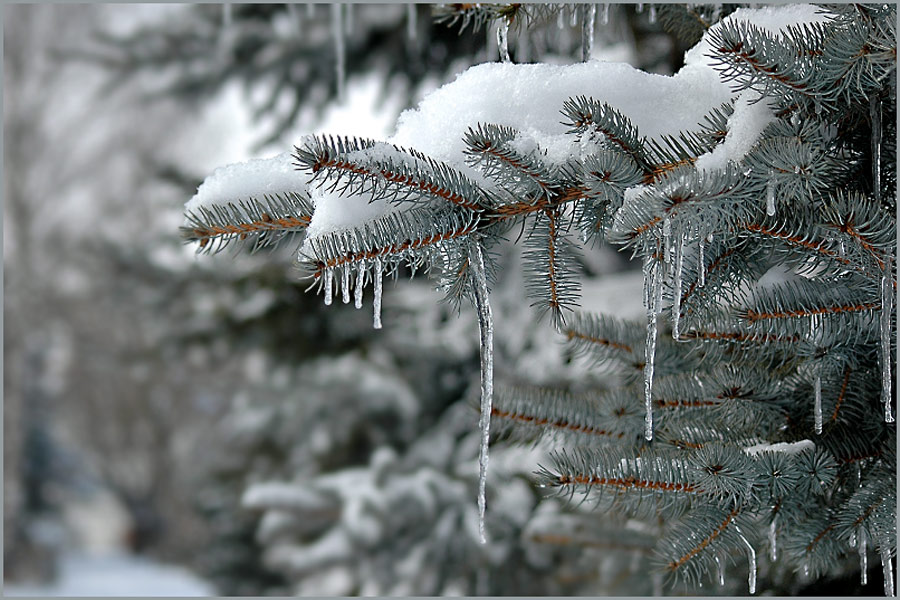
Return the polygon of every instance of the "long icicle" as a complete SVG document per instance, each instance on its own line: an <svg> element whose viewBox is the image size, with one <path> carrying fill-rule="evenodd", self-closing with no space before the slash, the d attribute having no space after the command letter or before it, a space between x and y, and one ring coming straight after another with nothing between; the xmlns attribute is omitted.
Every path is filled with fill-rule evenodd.
<svg viewBox="0 0 900 600"><path fill-rule="evenodd" d="M325 269L324 274L324 285L325 289L324 302L325 305L330 305L332 301L333 272L332 269Z"/></svg>
<svg viewBox="0 0 900 600"><path fill-rule="evenodd" d="M366 271L366 266L365 261L361 260L358 266L354 299L355 309L361 309L363 305L363 296Z"/></svg>
<svg viewBox="0 0 900 600"><path fill-rule="evenodd" d="M644 278L645 288L645 304L649 316L645 349L645 364L644 368L645 390L645 427L644 436L646 440L651 441L653 436L652 389L657 338L658 334L657 327L657 317L661 303L662 284L659 262L650 256L645 265ZM654 261L651 265L649 261Z"/></svg>
<svg viewBox="0 0 900 600"><path fill-rule="evenodd" d="M773 517L772 523L771 521L768 534L769 540L769 556L772 563L777 562L777 517Z"/></svg>
<svg viewBox="0 0 900 600"><path fill-rule="evenodd" d="M861 585L867 585L867 545L866 534L864 528L860 527L858 539L861 574Z"/></svg>
<svg viewBox="0 0 900 600"><path fill-rule="evenodd" d="M821 376L816 374L814 385L814 393L815 397L814 402L814 422L815 432L817 435L821 435L823 427L822 402L822 391Z"/></svg>
<svg viewBox="0 0 900 600"><path fill-rule="evenodd" d="M342 300L344 304L349 304L351 295L350 284L350 275L351 267L347 264L342 271L342 279L341 283L342 289Z"/></svg>
<svg viewBox="0 0 900 600"><path fill-rule="evenodd" d="M500 58L502 62L507 63L511 62L508 46L508 42L509 22L504 18L500 20L497 31L497 36Z"/></svg>
<svg viewBox="0 0 900 600"><path fill-rule="evenodd" d="M892 423L894 419L891 406L892 396L891 355L890 341L891 331L891 319L893 306L893 283L892 256L887 256L885 260L885 268L881 283L880 343L880 350L882 366L882 390L881 399L884 406L884 416L885 422Z"/></svg>
<svg viewBox="0 0 900 600"><path fill-rule="evenodd" d="M684 240L684 233L679 231L676 237L677 239L675 247L675 269L673 287L673 296L672 313L673 327L672 336L674 340L678 341L680 337L681 290L682 286L682 279Z"/></svg>
<svg viewBox="0 0 900 600"><path fill-rule="evenodd" d="M895 595L894 586L894 579L892 561L889 549L885 547L882 550L881 556L884 576L884 592L886 597L892 597Z"/></svg>
<svg viewBox="0 0 900 600"><path fill-rule="evenodd" d="M473 241L469 249L469 260L473 270L473 282L474 296L479 325L480 337L481 379L481 412L480 417L481 443L479 459L479 485L478 498L480 539L482 544L486 543L485 519L486 501L486 481L489 456L488 450L492 404L493 380L493 324L483 255L481 247L477 241Z"/></svg>
<svg viewBox="0 0 900 600"><path fill-rule="evenodd" d="M608 25L609 19L609 4L603 2L601 12L601 25Z"/></svg>
<svg viewBox="0 0 900 600"><path fill-rule="evenodd" d="M749 573L748 578L749 592L750 596L756 594L757 571L756 551L755 550L750 543L737 527L736 528L740 537L747 547L748 549Z"/></svg>
<svg viewBox="0 0 900 600"><path fill-rule="evenodd" d="M770 171L769 177L766 183L766 212L768 216L774 216L776 211L775 204L775 186L776 184L774 175Z"/></svg>
<svg viewBox="0 0 900 600"><path fill-rule="evenodd" d="M705 284L706 269L705 260L705 249L706 241L704 236L700 235L699 240L698 256L699 276L699 286L704 286Z"/></svg>
<svg viewBox="0 0 900 600"><path fill-rule="evenodd" d="M382 329L381 315L382 301L382 263L381 258L376 256L374 260L373 281L374 290L373 291L374 298L373 305L373 329Z"/></svg>
<svg viewBox="0 0 900 600"><path fill-rule="evenodd" d="M872 126L871 141L871 146L873 170L873 188L876 202L880 202L881 198L881 189L880 185L881 177L881 104L879 96L876 94L870 99L870 113Z"/></svg>
<svg viewBox="0 0 900 600"><path fill-rule="evenodd" d="M588 62L591 58L594 35L594 25L596 14L596 4L591 3L583 6L584 13L582 27L582 62Z"/></svg>

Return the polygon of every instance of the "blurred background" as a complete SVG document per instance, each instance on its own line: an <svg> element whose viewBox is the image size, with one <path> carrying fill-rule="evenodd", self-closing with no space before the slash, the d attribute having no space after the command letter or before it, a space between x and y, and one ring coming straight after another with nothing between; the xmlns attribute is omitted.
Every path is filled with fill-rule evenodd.
<svg viewBox="0 0 900 600"><path fill-rule="evenodd" d="M386 139L400 112L471 65L497 60L496 28L451 20L452 10L424 5L92 5L4 5L3 111L4 139L4 578L7 595L542 594L652 593L659 583L632 566L653 542L637 529L632 540L604 539L600 517L545 496L530 481L542 449L499 443L493 448L488 493L488 545L477 544L477 450L478 332L470 311L458 316L424 278L385 286L384 330L372 330L370 313L339 304L326 308L291 268L292 250L274 254L198 256L178 238L182 207L216 166L288 151L301 134L323 132ZM518 385L597 386L587 366L563 354L547 324L539 325L521 301L517 250L511 245L496 293L498 377ZM647 71L670 74L679 68L685 47L662 30L653 5L598 8L593 58L628 62ZM640 317L640 275L609 249L599 248L585 256L585 302L591 308ZM509 34L513 61L570 64L581 60L581 26L569 4L556 17Z"/></svg>

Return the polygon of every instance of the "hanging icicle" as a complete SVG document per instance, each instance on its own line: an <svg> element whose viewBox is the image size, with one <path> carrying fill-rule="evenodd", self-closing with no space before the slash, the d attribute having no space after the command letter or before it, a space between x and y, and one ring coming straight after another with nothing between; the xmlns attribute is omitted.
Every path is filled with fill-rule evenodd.
<svg viewBox="0 0 900 600"><path fill-rule="evenodd" d="M500 57L500 60L505 63L511 63L508 46L508 42L509 22L505 19L501 19L498 25L497 34L497 38Z"/></svg>
<svg viewBox="0 0 900 600"><path fill-rule="evenodd" d="M354 299L354 304L356 309L361 309L363 305L363 294L365 281L366 267L365 261L361 260L358 266Z"/></svg>
<svg viewBox="0 0 900 600"><path fill-rule="evenodd" d="M417 33L417 9L415 4L407 4L407 36L410 41L415 41Z"/></svg>
<svg viewBox="0 0 900 600"><path fill-rule="evenodd" d="M601 24L605 26L609 24L609 8L610 8L608 3L603 3L601 10Z"/></svg>
<svg viewBox="0 0 900 600"><path fill-rule="evenodd" d="M643 11L643 7L644 7L643 3L638 3L636 7L636 12L638 13L642 13Z"/></svg>
<svg viewBox="0 0 900 600"><path fill-rule="evenodd" d="M473 270L473 286L475 303L478 317L480 337L481 377L481 413L480 417L481 441L479 460L479 489L478 496L479 518L479 531L482 544L486 543L485 522L486 496L486 479L489 455L488 450L492 404L493 378L493 324L482 249L478 242L473 242L469 249L469 261Z"/></svg>
<svg viewBox="0 0 900 600"><path fill-rule="evenodd" d="M661 280L661 267L656 259L649 257L644 267L645 301L648 314L648 324L645 348L645 364L644 368L645 388L645 427L644 436L646 440L651 441L653 436L652 389L656 346L658 334L657 327L657 318L661 302L662 289Z"/></svg>
<svg viewBox="0 0 900 600"><path fill-rule="evenodd" d="M889 548L884 547L881 554L884 577L884 594L888 597L892 597L895 595L894 586L894 579L892 561Z"/></svg>
<svg viewBox="0 0 900 600"><path fill-rule="evenodd" d="M815 433L821 436L823 425L822 404L821 377L820 375L816 375L814 386L814 392L815 396L814 405L814 421Z"/></svg>
<svg viewBox="0 0 900 600"><path fill-rule="evenodd" d="M880 184L881 178L881 103L879 95L875 94L870 101L870 113L872 126L871 143L871 147L873 171L873 188L876 202L880 202L881 198L881 188Z"/></svg>
<svg viewBox="0 0 900 600"><path fill-rule="evenodd" d="M594 23L596 15L596 4L591 3L583 6L584 16L582 26L582 62L589 62L592 52L594 33Z"/></svg>
<svg viewBox="0 0 900 600"><path fill-rule="evenodd" d="M673 326L672 336L674 340L678 341L680 337L681 290L682 286L683 253L685 236L683 232L678 232L675 250L675 266L674 281L672 286L673 294L672 314Z"/></svg>
<svg viewBox="0 0 900 600"><path fill-rule="evenodd" d="M777 562L777 526L776 522L778 517L774 517L770 524L768 533L769 543L769 556L772 563Z"/></svg>
<svg viewBox="0 0 900 600"><path fill-rule="evenodd" d="M717 567L718 584L722 588L725 584L725 572L724 563L717 554L715 560Z"/></svg>
<svg viewBox="0 0 900 600"><path fill-rule="evenodd" d="M865 529L861 526L859 529L859 551L861 574L861 585L867 585L867 543Z"/></svg>
<svg viewBox="0 0 900 600"><path fill-rule="evenodd" d="M327 268L324 272L324 286L325 290L324 294L324 305L331 305L332 301L333 270Z"/></svg>
<svg viewBox="0 0 900 600"><path fill-rule="evenodd" d="M557 14L557 28L561 30L565 28L564 11L566 4L559 4L558 7L559 11Z"/></svg>
<svg viewBox="0 0 900 600"><path fill-rule="evenodd" d="M341 283L342 291L342 300L344 304L349 304L351 295L350 292L350 266L346 265L342 271L342 279Z"/></svg>
<svg viewBox="0 0 900 600"><path fill-rule="evenodd" d="M655 24L657 20L657 15L656 8L654 4L651 4L650 7L648 15L648 20L650 24Z"/></svg>
<svg viewBox="0 0 900 600"><path fill-rule="evenodd" d="M882 390L881 399L884 406L884 416L885 422L892 423L894 419L891 406L892 398L891 353L891 324L893 304L893 257L888 255L885 259L885 268L881 283L880 341L880 349L882 368Z"/></svg>
<svg viewBox="0 0 900 600"><path fill-rule="evenodd" d="M382 265L381 258L376 256L374 262L373 283L374 287L373 291L374 299L373 304L374 308L373 313L373 329L382 329L381 315L382 295Z"/></svg>
<svg viewBox="0 0 900 600"><path fill-rule="evenodd" d="M706 272L705 257L704 255L706 242L704 237L700 235L699 241L698 256L699 278L699 286L701 287L705 285Z"/></svg>
<svg viewBox="0 0 900 600"><path fill-rule="evenodd" d="M332 34L334 39L335 49L335 60L337 91L337 97L340 102L344 99L345 71L345 50L344 39L343 16L343 5L338 3L331 4L332 28Z"/></svg>
<svg viewBox="0 0 900 600"><path fill-rule="evenodd" d="M577 26L578 22L578 4L571 4L571 10L570 25L573 27Z"/></svg>
<svg viewBox="0 0 900 600"><path fill-rule="evenodd" d="M766 212L768 216L774 216L776 211L775 206L775 187L776 183L774 175L775 174L770 171L766 186Z"/></svg>
<svg viewBox="0 0 900 600"><path fill-rule="evenodd" d="M748 549L749 573L748 579L749 589L749 594L752 595L756 593L757 569L756 552L752 546L736 526L736 530Z"/></svg>

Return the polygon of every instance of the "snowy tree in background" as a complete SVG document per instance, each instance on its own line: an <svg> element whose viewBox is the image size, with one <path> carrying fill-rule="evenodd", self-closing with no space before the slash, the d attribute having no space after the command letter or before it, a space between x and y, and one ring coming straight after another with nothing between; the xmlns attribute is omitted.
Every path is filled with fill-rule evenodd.
<svg viewBox="0 0 900 600"><path fill-rule="evenodd" d="M289 155L223 168L207 179L186 207L185 237L207 252L243 242L255 250L304 234L297 262L328 304L372 305L374 328L403 326L381 315L382 280L410 269L426 271L450 303L476 322L480 341L479 524L464 531L466 543L482 540L488 580L503 592L508 559L490 560L498 540L510 539L496 519L510 512L487 461L490 430L553 449L530 481L596 508L589 526L554 529L558 538L602 548L604 540L636 540L634 573L652 573L629 581L628 593L703 588L712 593L797 592L819 580L856 574L862 587L880 571L885 595L894 596L893 561L896 550L896 445L894 410L896 199L896 13L894 5L794 5L776 8L642 7L645 15L694 42L674 76L654 75L620 63L590 60L595 21L605 21L609 6L548 7L452 5L445 19L496 25L500 62L473 67L402 115L389 141L309 135ZM421 470L398 467L404 455L380 450L363 473L315 477L304 486L249 488L245 505L283 510L282 523L294 523L342 505L340 516L354 532L332 527L313 542L273 549L272 561L295 573L345 564L379 541L405 496L427 488ZM571 352L593 361L581 384L552 388L526 384L528 372L493 380L493 368L503 369L497 305L510 265L509 240L522 244L521 272L535 330L548 323ZM643 265L643 321L595 313L581 266L605 243L627 250ZM584 63L565 66L513 64L508 42L510 30L535 19L580 23ZM360 587L354 576L338 568L320 584L337 593L405 593L419 588ZM447 559L412 543L408 554L412 570ZM436 482L421 507L441 506L444 488ZM539 504L513 527L541 521ZM384 517L366 520L367 506ZM524 552L523 566L538 560ZM435 516L423 507L422 522Z"/></svg>

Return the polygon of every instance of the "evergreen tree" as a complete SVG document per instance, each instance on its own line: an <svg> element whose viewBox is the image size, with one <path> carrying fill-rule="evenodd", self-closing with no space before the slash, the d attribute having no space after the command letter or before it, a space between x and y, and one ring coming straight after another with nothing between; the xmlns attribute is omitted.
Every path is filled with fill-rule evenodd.
<svg viewBox="0 0 900 600"><path fill-rule="evenodd" d="M285 159L216 173L188 206L184 237L208 251L243 241L255 248L284 240L286 233L308 231L298 262L329 305L336 291L361 305L364 285L373 282L375 326L380 327L381 280L406 266L425 269L456 307L468 299L476 308L481 344L481 510L485 509L488 435L491 425L518 439L554 444L549 463L538 468L537 481L565 497L589 500L612 535L624 540L639 521L654 544L646 566L673 584L734 586L732 572L748 577L749 591L797 593L806 582L858 572L866 585L870 555L881 563L886 595L893 595L893 560L896 550L896 442L893 411L894 305L896 236L896 11L893 5L833 5L734 11L700 7L665 7L664 26L696 43L679 82L711 63L720 82L692 89L697 97L656 98L669 111L656 120L677 122L691 102L707 111L700 125L641 131L620 97L602 88L571 97L550 111L540 101L528 115L502 114L503 122L485 122L448 104L452 89L425 99L418 114L405 115L395 142L416 123L413 148L361 139L311 136L298 143L291 158L311 183L284 175ZM605 378L603 390L578 392L503 386L493 389L493 321L489 291L505 270L498 250L521 227L525 288L538 320L546 317L574 353L588 355ZM600 241L628 250L643 264L646 322L632 322L579 310L580 257ZM532 18L553 18L564 9L453 5L456 17L477 23L498 20L500 56L508 64L508 28ZM666 90L643 75L596 63L587 65L620 86L632 79L639 94ZM471 120L458 148L420 119ZM504 77L511 86L522 71L503 63L469 72L469 83ZM587 61L596 7L580 8ZM511 112L520 108L512 91L503 105ZM551 130L560 110L567 133ZM718 102L721 81L730 85L728 97ZM499 102L484 85L483 104ZM489 501L486 537L492 536Z"/></svg>

